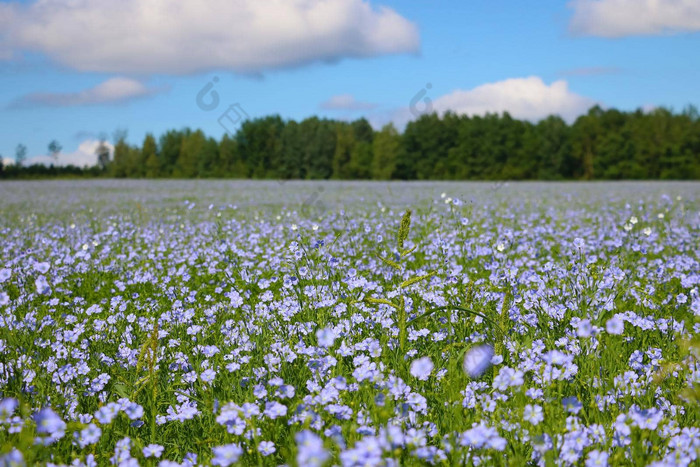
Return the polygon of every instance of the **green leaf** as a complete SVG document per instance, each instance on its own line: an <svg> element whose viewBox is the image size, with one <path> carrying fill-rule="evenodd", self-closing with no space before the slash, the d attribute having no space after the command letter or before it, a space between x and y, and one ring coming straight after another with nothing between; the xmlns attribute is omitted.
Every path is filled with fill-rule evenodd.
<svg viewBox="0 0 700 467"><path fill-rule="evenodd" d="M403 250L404 243L408 236L410 230L411 218L412 211L407 209L402 218L398 234L398 240L397 245L399 251Z"/></svg>
<svg viewBox="0 0 700 467"><path fill-rule="evenodd" d="M433 272L423 275L414 277L407 280L401 283L400 286L402 288L407 287L423 280L431 277L436 274L434 271Z"/></svg>
<svg viewBox="0 0 700 467"><path fill-rule="evenodd" d="M401 270L401 266L397 263L393 261L378 255L377 257L383 262L388 265L398 270Z"/></svg>
<svg viewBox="0 0 700 467"><path fill-rule="evenodd" d="M119 383L114 383L116 384L113 384L112 388L115 393L121 397L126 398L130 397L129 391L127 387L123 384Z"/></svg>

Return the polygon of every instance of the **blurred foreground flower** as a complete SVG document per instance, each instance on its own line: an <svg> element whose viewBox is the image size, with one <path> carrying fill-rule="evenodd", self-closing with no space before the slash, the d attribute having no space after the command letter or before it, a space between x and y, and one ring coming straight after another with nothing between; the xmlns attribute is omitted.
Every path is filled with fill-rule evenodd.
<svg viewBox="0 0 700 467"><path fill-rule="evenodd" d="M4 455L0 456L0 466L17 467L24 467L26 464L23 455L20 451L15 448L13 448L10 452Z"/></svg>
<svg viewBox="0 0 700 467"><path fill-rule="evenodd" d="M229 444L227 445L219 446L212 449L214 456L211 462L214 465L225 467L236 463L243 452L242 448L237 444Z"/></svg>
<svg viewBox="0 0 700 467"><path fill-rule="evenodd" d="M413 361L411 365L410 370L411 375L419 380L424 381L428 379L434 367L433 363L429 357L423 357Z"/></svg>
<svg viewBox="0 0 700 467"><path fill-rule="evenodd" d="M491 365L491 361L494 355L494 348L489 344L486 344L474 347L467 351L464 358L463 369L471 378L477 378L483 374Z"/></svg>
<svg viewBox="0 0 700 467"><path fill-rule="evenodd" d="M8 423L15 410L16 410L19 404L17 400L13 398L7 398L0 401L0 424Z"/></svg>
<svg viewBox="0 0 700 467"><path fill-rule="evenodd" d="M297 461L299 465L310 466L321 466L328 459L329 454L324 448L322 439L312 432L308 430L304 430L295 435L295 439L297 443L298 450L297 457Z"/></svg>
<svg viewBox="0 0 700 467"><path fill-rule="evenodd" d="M45 408L33 415L37 426L36 431L41 435L47 435L47 439L37 439L38 443L43 441L46 444L50 444L61 438L65 435L66 423L50 408Z"/></svg>

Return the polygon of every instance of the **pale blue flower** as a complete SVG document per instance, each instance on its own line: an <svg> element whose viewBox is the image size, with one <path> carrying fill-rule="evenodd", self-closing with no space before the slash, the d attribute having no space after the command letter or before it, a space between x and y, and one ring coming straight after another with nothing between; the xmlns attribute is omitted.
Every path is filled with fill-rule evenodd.
<svg viewBox="0 0 700 467"><path fill-rule="evenodd" d="M258 444L258 451L264 456L268 456L274 453L276 450L274 443L270 441L263 441Z"/></svg>
<svg viewBox="0 0 700 467"><path fill-rule="evenodd" d="M325 348L329 348L333 346L336 336L334 330L330 327L325 327L327 328L319 329L316 333L318 345Z"/></svg>
<svg viewBox="0 0 700 467"><path fill-rule="evenodd" d="M432 361L429 357L423 357L412 361L410 368L410 374L419 380L423 381L428 380L434 368L434 365Z"/></svg>
<svg viewBox="0 0 700 467"><path fill-rule="evenodd" d="M215 447L212 450L214 456L212 460L212 465L216 465L226 467L236 463L244 452L240 445L236 444L229 444L226 445Z"/></svg>
<svg viewBox="0 0 700 467"><path fill-rule="evenodd" d="M36 432L42 435L46 435L53 440L61 439L65 434L66 424L51 408L48 407L41 410L34 415L34 419L37 427Z"/></svg>
<svg viewBox="0 0 700 467"><path fill-rule="evenodd" d="M472 378L477 378L483 374L491 365L491 360L494 355L494 350L492 346L488 344L477 346L467 351L464 358L463 367L465 372Z"/></svg>
<svg viewBox="0 0 700 467"><path fill-rule="evenodd" d="M606 329L607 333L615 335L621 335L624 331L624 322L617 313L606 322Z"/></svg>
<svg viewBox="0 0 700 467"><path fill-rule="evenodd" d="M538 425L544 419L542 407L536 404L535 405L527 404L524 409L524 413L523 418L524 420L529 422L533 425Z"/></svg>
<svg viewBox="0 0 700 467"><path fill-rule="evenodd" d="M156 444L149 444L149 445L143 448L143 453L144 457L148 458L151 457L160 458L164 450L164 447L160 445Z"/></svg>
<svg viewBox="0 0 700 467"><path fill-rule="evenodd" d="M585 464L586 467L608 467L608 455L606 452L602 452L597 450L592 450L588 455Z"/></svg>

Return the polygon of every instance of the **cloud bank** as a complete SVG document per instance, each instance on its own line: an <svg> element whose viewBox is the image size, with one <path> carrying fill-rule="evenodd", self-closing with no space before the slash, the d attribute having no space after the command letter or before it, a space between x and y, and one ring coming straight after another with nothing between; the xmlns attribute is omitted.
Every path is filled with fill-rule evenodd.
<svg viewBox="0 0 700 467"><path fill-rule="evenodd" d="M445 95L436 98L429 93L421 93L415 105L386 112L380 112L367 116L374 128L378 128L391 121L398 129L403 129L409 122L418 118L423 114L435 112L443 116L448 111L456 114L474 116L483 116L487 114L500 114L507 111L513 118L535 122L552 115L558 115L568 122L572 122L579 116L586 113L590 108L599 103L594 100L577 94L569 90L567 81L561 80L547 85L540 77L533 76L525 78L514 78L482 85L466 90L459 89Z"/></svg>
<svg viewBox="0 0 700 467"><path fill-rule="evenodd" d="M19 98L10 104L8 108L62 107L66 107L103 104L122 103L142 97L149 96L163 91L163 88L150 88L136 80L120 77L116 77L107 80L94 87L75 93L32 93Z"/></svg>
<svg viewBox="0 0 700 467"><path fill-rule="evenodd" d="M700 1L696 0L573 0L568 4L574 11L570 24L570 31L577 35L585 35L612 38L639 35L655 35L672 33L700 31Z"/></svg>
<svg viewBox="0 0 700 467"><path fill-rule="evenodd" d="M82 71L128 74L188 74L216 69L253 74L274 69L294 67L316 62L330 62L352 57L357 58L419 51L419 36L417 26L389 8L375 7L362 0L171 0L40 0L27 5L18 3L0 4L0 57L24 51L38 52L65 66Z"/></svg>
<svg viewBox="0 0 700 467"><path fill-rule="evenodd" d="M515 78L482 85L469 90L458 90L437 99L433 102L433 108L441 114L447 111L467 115L484 115L488 113L498 113L507 112L514 118L535 121L540 120L550 115L558 115L568 121L572 121L596 103L596 101L569 91L567 82L562 80L556 81L549 85L545 84L540 77L533 76L526 78Z"/></svg>

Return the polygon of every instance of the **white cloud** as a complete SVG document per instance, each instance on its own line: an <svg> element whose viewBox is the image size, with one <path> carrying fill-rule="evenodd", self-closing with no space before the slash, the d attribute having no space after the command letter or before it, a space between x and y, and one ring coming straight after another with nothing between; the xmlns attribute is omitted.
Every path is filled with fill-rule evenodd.
<svg viewBox="0 0 700 467"><path fill-rule="evenodd" d="M614 38L635 35L654 35L670 33L700 31L700 1L696 0L572 0L568 5L575 10L570 25L570 30L575 34Z"/></svg>
<svg viewBox="0 0 700 467"><path fill-rule="evenodd" d="M481 85L468 90L456 90L446 95L435 98L427 88L413 98L412 106L372 114L367 117L371 124L376 129L391 121L401 131L409 122L418 118L423 114L435 112L442 115L448 111L459 114L472 116L508 112L513 118L532 121L538 121L550 115L558 115L570 123L598 103L592 99L571 92L566 81L556 81L547 86L539 77L515 78Z"/></svg>
<svg viewBox="0 0 700 467"><path fill-rule="evenodd" d="M365 110L370 110L376 108L376 104L356 100L355 97L349 94L343 94L334 96L320 104L320 108L324 110L346 110L350 111Z"/></svg>
<svg viewBox="0 0 700 467"><path fill-rule="evenodd" d="M41 0L26 6L18 3L0 4L0 56L7 55L7 50L40 52L61 64L82 71L117 73L146 73L185 74L216 69L225 69L241 73L259 73L266 70L297 66L320 61L333 61L348 57L362 57L419 51L419 36L417 26L389 8L375 7L362 0L170 0Z"/></svg>
<svg viewBox="0 0 700 467"><path fill-rule="evenodd" d="M71 153L60 153L56 161L49 155L39 155L27 158L23 165L26 166L36 164L63 166L72 165L83 167L88 167L97 165L97 159L96 150L101 142L93 139L82 142L79 146L77 150ZM110 142L104 142L110 151L110 159L113 155L114 147Z"/></svg>
<svg viewBox="0 0 700 467"><path fill-rule="evenodd" d="M450 111L460 114L471 115L483 115L487 113L498 113L507 112L514 118L535 121L542 119L550 115L558 115L569 121L584 113L591 107L597 103L593 100L571 92L566 81L560 80L547 85L539 77L533 76L526 78L517 78L481 85L469 90L458 90L437 99L433 102L433 108L439 113Z"/></svg>
<svg viewBox="0 0 700 467"><path fill-rule="evenodd" d="M45 107L62 107L117 103L121 103L141 97L152 95L163 91L163 88L150 88L138 81L128 78L116 77L107 80L94 87L75 93L34 93L23 96L13 102L8 106L12 108Z"/></svg>

